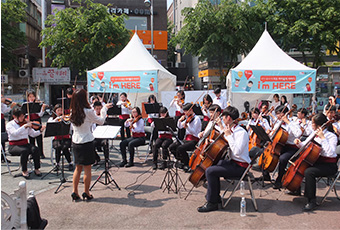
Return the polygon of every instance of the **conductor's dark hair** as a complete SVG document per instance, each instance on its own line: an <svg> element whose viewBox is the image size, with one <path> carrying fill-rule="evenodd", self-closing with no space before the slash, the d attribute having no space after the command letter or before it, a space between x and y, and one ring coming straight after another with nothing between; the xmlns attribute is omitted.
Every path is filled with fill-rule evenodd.
<svg viewBox="0 0 340 230"><path fill-rule="evenodd" d="M221 89L220 88L216 88L214 91L214 94L218 94L221 93Z"/></svg>
<svg viewBox="0 0 340 230"><path fill-rule="evenodd" d="M239 118L239 113L238 109L232 106L228 106L222 113L222 116L227 116L225 117L230 116L233 120L237 120L235 119Z"/></svg>
<svg viewBox="0 0 340 230"><path fill-rule="evenodd" d="M305 115L303 116L307 116L308 112L306 108L301 108L297 111L299 112L303 114Z"/></svg>
<svg viewBox="0 0 340 230"><path fill-rule="evenodd" d="M216 108L216 112L220 112L220 114L222 110L220 106L216 104L213 104L209 107L209 111L215 111Z"/></svg>
<svg viewBox="0 0 340 230"><path fill-rule="evenodd" d="M169 117L168 109L166 107L162 106L163 107L160 107L159 113L166 113L166 117Z"/></svg>
<svg viewBox="0 0 340 230"><path fill-rule="evenodd" d="M192 106L192 104L190 103L186 103L187 104L184 104L182 109L184 110L182 111L188 111Z"/></svg>
<svg viewBox="0 0 340 230"><path fill-rule="evenodd" d="M81 126L84 122L86 116L84 110L84 108L91 108L88 102L87 98L87 94L86 90L82 89L78 89L73 93L70 105L71 115L70 121L76 126Z"/></svg>
<svg viewBox="0 0 340 230"><path fill-rule="evenodd" d="M281 113L287 113L288 112L288 108L286 106L282 105L278 106L275 110L275 112L276 114Z"/></svg>
<svg viewBox="0 0 340 230"><path fill-rule="evenodd" d="M12 115L16 117L17 119L20 115L24 114L21 109L21 107L15 107L12 111Z"/></svg>

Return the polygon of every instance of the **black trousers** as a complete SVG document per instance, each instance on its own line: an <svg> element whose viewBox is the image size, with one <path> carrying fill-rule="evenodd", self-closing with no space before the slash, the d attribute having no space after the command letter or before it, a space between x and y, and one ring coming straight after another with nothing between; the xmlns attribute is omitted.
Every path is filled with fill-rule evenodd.
<svg viewBox="0 0 340 230"><path fill-rule="evenodd" d="M202 124L202 131L204 131L206 127L209 122L210 121L204 121L203 119Z"/></svg>
<svg viewBox="0 0 340 230"><path fill-rule="evenodd" d="M119 119L119 123L121 127L120 132L122 141L123 140L125 139L125 134L126 132L126 137L129 138L131 137L130 129L129 127L125 127L125 125L124 124L127 119Z"/></svg>
<svg viewBox="0 0 340 230"><path fill-rule="evenodd" d="M13 156L20 156L20 163L22 167L22 171L27 171L27 163L29 155L33 155L32 156L34 163L34 167L35 169L39 169L40 167L40 159L39 150L36 146L29 144L25 144L27 145L9 145L9 153Z"/></svg>
<svg viewBox="0 0 340 230"><path fill-rule="evenodd" d="M1 132L6 132L5 121L5 119L1 119ZM1 144L4 151L5 151L5 141L1 141ZM1 155L1 158L3 158L3 155Z"/></svg>
<svg viewBox="0 0 340 230"><path fill-rule="evenodd" d="M35 145L35 141L37 142L38 150L39 148L39 153L41 156L44 155L43 150L43 139L42 135L40 135L34 138L29 136L29 141L31 145Z"/></svg>
<svg viewBox="0 0 340 230"><path fill-rule="evenodd" d="M283 175L285 174L287 165L290 158L295 154L298 149L299 148L294 148L290 146L286 145L283 148L279 157L278 176L276 180L276 183L281 183Z"/></svg>
<svg viewBox="0 0 340 230"><path fill-rule="evenodd" d="M105 159L106 158L110 157L109 156L109 143L107 139L95 139L94 142L94 144L97 150L102 147L103 149ZM96 153L96 160L99 161L100 161L100 158L97 152Z"/></svg>
<svg viewBox="0 0 340 230"><path fill-rule="evenodd" d="M241 177L244 172L246 168L240 166L236 163L234 161L224 160L220 160L217 164L209 167L206 169L205 174L208 184L206 199L209 202L213 203L217 203L221 200L220 193L220 177L224 177L225 179L237 177Z"/></svg>
<svg viewBox="0 0 340 230"><path fill-rule="evenodd" d="M122 141L121 141L120 145L120 149L122 156L122 160L126 162L127 161L126 152L126 147L128 147L128 150L130 154L130 158L129 159L130 163L133 163L134 161L134 156L135 150L134 148L145 144L145 137L131 137L126 139Z"/></svg>
<svg viewBox="0 0 340 230"><path fill-rule="evenodd" d="M308 201L315 200L316 198L316 179L317 177L330 176L336 173L337 171L337 164L335 163L325 163L317 162L312 166L310 167L305 170L305 191L304 196L309 199L308 200Z"/></svg>
<svg viewBox="0 0 340 230"><path fill-rule="evenodd" d="M169 157L168 148L173 142L174 141L170 138L157 138L155 142L155 144L153 150L153 162L157 162L158 156L158 152L160 147L162 147L163 156L163 160L165 160Z"/></svg>
<svg viewBox="0 0 340 230"><path fill-rule="evenodd" d="M183 129L178 129L178 138L181 140L183 140L185 136L186 131L185 131L184 127ZM177 126L178 121L181 117L182 116L175 116L175 121Z"/></svg>
<svg viewBox="0 0 340 230"><path fill-rule="evenodd" d="M188 165L189 163L189 157L187 151L190 151L195 149L195 145L197 144L197 141L189 141L183 140L184 144L182 146L179 142L175 142L170 145L169 148L171 152L175 157L176 159L181 161L184 165Z"/></svg>
<svg viewBox="0 0 340 230"><path fill-rule="evenodd" d="M61 155L62 153L65 157L68 163L71 163L71 158L69 148L70 150L71 144L71 139L67 138L69 139L65 139L59 140L54 139L52 143L54 150L55 148L56 159L56 163L59 163L60 161Z"/></svg>

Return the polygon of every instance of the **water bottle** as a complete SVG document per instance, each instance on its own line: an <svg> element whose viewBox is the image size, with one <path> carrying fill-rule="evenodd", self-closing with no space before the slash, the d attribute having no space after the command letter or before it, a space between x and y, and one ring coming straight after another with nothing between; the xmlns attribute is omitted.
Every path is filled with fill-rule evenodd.
<svg viewBox="0 0 340 230"><path fill-rule="evenodd" d="M245 197L242 197L242 199L240 203L240 216L242 217L246 216L246 202Z"/></svg>
<svg viewBox="0 0 340 230"><path fill-rule="evenodd" d="M244 181L241 181L240 184L240 194L243 196L245 193L245 185Z"/></svg>

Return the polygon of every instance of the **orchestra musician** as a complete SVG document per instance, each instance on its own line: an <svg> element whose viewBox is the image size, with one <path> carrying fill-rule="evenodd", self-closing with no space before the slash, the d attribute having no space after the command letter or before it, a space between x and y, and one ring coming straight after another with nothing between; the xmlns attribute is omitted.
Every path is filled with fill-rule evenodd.
<svg viewBox="0 0 340 230"><path fill-rule="evenodd" d="M287 98L285 95L282 95L281 98L281 105L286 106L287 104L287 109L290 110L290 107L288 103Z"/></svg>
<svg viewBox="0 0 340 230"><path fill-rule="evenodd" d="M216 96L213 100L213 104L216 104L220 106L223 111L227 106L228 106L226 98L225 99L222 95L221 97L221 90L220 88L216 88L214 91L215 96Z"/></svg>
<svg viewBox="0 0 340 230"><path fill-rule="evenodd" d="M295 121L301 128L303 132L301 138L302 139L304 140L313 132L312 127L312 122L309 120L307 118L308 111L304 108L300 108L297 113L297 117Z"/></svg>
<svg viewBox="0 0 340 230"><path fill-rule="evenodd" d="M165 169L166 165L166 159L167 159L169 155L168 148L173 142L172 137L172 133L169 131L158 131L158 137L155 142L155 144L153 148L153 168L155 171L158 167L157 163L158 159L158 152L160 147L162 147L162 155L163 161L162 161L159 169ZM169 117L168 111L166 107L161 107L159 111L159 114L161 118L165 118Z"/></svg>
<svg viewBox="0 0 340 230"><path fill-rule="evenodd" d="M263 127L265 131L266 131L270 130L270 126L268 120L262 117L262 111L260 115L260 110L257 108L253 108L251 111L251 113L252 119L249 120L247 125L246 128L248 131L249 134L251 130L250 125L257 125L256 122Z"/></svg>
<svg viewBox="0 0 340 230"><path fill-rule="evenodd" d="M151 125L153 123L153 119L159 117L159 114L158 113L154 113L152 114L148 114L147 125ZM158 103L156 98L155 95L150 95L148 98L148 102L149 104L153 104ZM158 133L156 129L154 127L152 135L152 142L153 142L157 139L157 135ZM152 144L151 146L150 153L154 151L153 150L154 145Z"/></svg>
<svg viewBox="0 0 340 230"><path fill-rule="evenodd" d="M183 109L182 108L185 103L185 95L184 90L178 90L175 97L174 98L171 102L170 105L170 107L174 107L173 106L176 108L175 117L175 122L177 123L180 118L184 115ZM178 132L178 138L182 141L185 135L185 129L179 129Z"/></svg>
<svg viewBox="0 0 340 230"><path fill-rule="evenodd" d="M338 110L339 104L336 104L336 101L335 96L331 95L330 97L329 95L328 102L324 107L323 113L327 116L329 115L326 114L330 106L335 106L336 111Z"/></svg>
<svg viewBox="0 0 340 230"><path fill-rule="evenodd" d="M324 115L326 115L328 120L332 120L333 118L335 121L336 113L336 106L330 106L326 107L327 111L326 109L326 114ZM339 122L334 121L336 122L332 123L332 127L335 133L339 138L340 136L340 126Z"/></svg>
<svg viewBox="0 0 340 230"><path fill-rule="evenodd" d="M40 176L41 178L42 174L39 169L40 167L39 149L32 144L28 144L28 137L30 136L35 137L41 135L46 126L41 126L39 130L33 130L31 122L25 122L25 116L21 110L22 109L18 107L13 109L13 120L7 123L6 130L8 134L9 146L9 153L13 156L20 156L20 162L22 169L22 176L28 180L30 176L27 170L27 163L29 155L32 155L35 170L34 171L35 175Z"/></svg>
<svg viewBox="0 0 340 230"><path fill-rule="evenodd" d="M280 105L281 105L280 98L279 100L279 95L278 94L274 94L273 97L274 100L271 104L272 107L274 107L274 112L276 108Z"/></svg>
<svg viewBox="0 0 340 230"><path fill-rule="evenodd" d="M32 137L29 137L30 144L35 145L35 141L37 141L37 145L39 149L41 159L44 159L45 157L43 150L43 139L42 135L40 135L34 138ZM48 105L44 104L43 104L39 113L30 113L29 116L30 121L36 121L40 123L41 125L41 118L44 114L45 110ZM36 101L36 94L34 91L30 90L31 91L27 91L27 102L40 103L39 101Z"/></svg>
<svg viewBox="0 0 340 230"><path fill-rule="evenodd" d="M282 122L281 127L288 132L288 139L285 145L282 149L279 157L278 176L274 184L273 188L275 189L279 189L283 186L281 181L285 171L288 161L295 153L298 149L294 142L295 139L300 137L302 134L302 132L299 126L286 116L287 111L288 113L288 108L283 105L278 106L275 111L276 113L277 119ZM276 122L275 126L274 127L273 132L279 128L280 124L280 122Z"/></svg>
<svg viewBox="0 0 340 230"><path fill-rule="evenodd" d="M11 100L6 98L1 94L1 131L4 132L5 132L6 128L5 118L4 114L10 112L12 108L17 104ZM5 143L3 140L1 143L3 150L5 150ZM4 164L5 160L5 159L3 155L1 155L1 160ZM7 159L6 159L8 163L11 163L11 161Z"/></svg>
<svg viewBox="0 0 340 230"><path fill-rule="evenodd" d="M127 98L127 94L124 92L120 94L120 101L118 101L116 105L121 105L121 115L119 115L119 123L121 127L120 134L121 132L121 140L125 140L125 132L127 138L131 138L129 137L131 136L129 126L125 127L127 126L124 125L126 121L130 116L130 110L132 110L131 104L129 100Z"/></svg>
<svg viewBox="0 0 340 230"><path fill-rule="evenodd" d="M66 101L65 101L67 105L65 109L64 107L64 111L65 115L69 115L70 113L70 111L69 106L71 101L72 95L74 91L72 88L67 88L66 91Z"/></svg>
<svg viewBox="0 0 340 230"><path fill-rule="evenodd" d="M209 120L208 124L207 124L205 129L201 132L198 135L199 138L202 138L210 129L213 124L213 123L220 115L222 111L220 106L215 104L212 104L209 108L209 117L212 117L211 122L209 118ZM216 122L214 128L218 130L219 131L221 131L220 127Z"/></svg>
<svg viewBox="0 0 340 230"><path fill-rule="evenodd" d="M235 177L241 177L251 161L249 157L248 146L249 138L246 130L235 123L235 120L239 117L239 113L236 107L228 106L222 113L222 121L219 119L218 123L220 127L223 127L222 122L226 125L222 129L224 133L224 137L228 142L230 149L230 160L221 160L215 165L211 166L206 169L205 174L207 180L208 186L207 190L206 197L207 202L202 206L198 208L198 212L208 212L213 211L218 209L218 204L221 203L220 190L220 177L228 178Z"/></svg>
<svg viewBox="0 0 340 230"><path fill-rule="evenodd" d="M316 200L316 177L323 177L333 175L337 172L337 155L335 151L337 144L337 139L336 135L332 132L331 125L326 129L322 130L321 126L328 121L327 117L323 114L319 113L312 118L312 129L317 131L316 132L317 137L314 139L322 148L318 159L314 165L307 168L304 173L305 175L305 190L304 195L308 200L307 204L303 208L304 211L311 211L317 207ZM295 144L299 147L303 146L306 142L302 142L298 139L295 139Z"/></svg>
<svg viewBox="0 0 340 230"><path fill-rule="evenodd" d="M73 178L73 192L71 195L73 201L80 201L80 197L78 191L78 186L82 170L84 169L84 191L82 195L83 199L91 200L93 197L90 193L89 189L91 181L91 166L95 161L95 156L94 137L91 131L92 124L95 123L102 125L105 121L108 108L112 107L112 104L108 103L102 108L100 112L100 116L97 116L90 106L88 102L87 93L84 89L78 89L73 93L70 108L72 112L70 119L73 127L72 144L74 156L74 162L76 166L74 171Z"/></svg>
<svg viewBox="0 0 340 230"><path fill-rule="evenodd" d="M69 165L68 166L69 171L73 171L73 164L71 158L70 152L69 150L71 146L71 141L70 134L66 134L68 135L59 136L55 136L52 142L52 146L55 150L56 162L57 169L59 168L59 164L61 157L61 152L62 152L66 159ZM60 104L56 104L53 109L54 112L47 122L57 122L62 120L62 105Z"/></svg>
<svg viewBox="0 0 340 230"><path fill-rule="evenodd" d="M108 149L108 141L104 139L96 139L95 137L94 141L95 149L96 149L95 154L95 162L92 166L99 165L97 164L101 161L100 157L97 152L103 152L103 151L108 154L109 150ZM101 113L100 112L103 107L102 103L99 101L97 101L93 103L93 108L95 112L96 115L100 117ZM92 126L92 132L96 129L97 125L95 122Z"/></svg>
<svg viewBox="0 0 340 230"><path fill-rule="evenodd" d="M213 102L213 101L210 95L209 94L205 94L207 95L204 95L203 99L202 112L204 117L203 118L202 125L202 129L203 131L206 127L210 119L210 114L209 109Z"/></svg>
<svg viewBox="0 0 340 230"><path fill-rule="evenodd" d="M175 142L169 146L171 152L176 158L176 159L181 161L180 168L183 168L185 172L189 172L189 157L187 151L194 150L196 145L199 140L198 135L201 130L201 121L199 117L195 115L192 109L192 103L186 103L183 107L184 114L178 121L176 126L180 129L185 129L186 131L185 139L183 144L178 143L180 142Z"/></svg>
<svg viewBox="0 0 340 230"><path fill-rule="evenodd" d="M141 111L139 107L134 107L131 112L132 114L132 118L126 120L125 124L125 127L129 127L129 130L133 131L132 132L132 137L130 137L121 141L120 145L120 149L122 156L122 161L119 166L121 167L125 166L126 167L130 167L134 166L134 156L135 150L134 148L145 144L145 136L144 125L144 121L142 117ZM129 162L127 162L126 149L127 146L130 154Z"/></svg>

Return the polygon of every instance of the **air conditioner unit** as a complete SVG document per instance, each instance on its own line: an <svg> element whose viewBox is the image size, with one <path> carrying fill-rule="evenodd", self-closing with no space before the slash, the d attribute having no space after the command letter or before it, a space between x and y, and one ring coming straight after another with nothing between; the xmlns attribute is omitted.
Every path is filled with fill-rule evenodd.
<svg viewBox="0 0 340 230"><path fill-rule="evenodd" d="M25 68L25 58L19 58L19 67L21 68Z"/></svg>
<svg viewBox="0 0 340 230"><path fill-rule="evenodd" d="M19 71L19 76L20 78L24 78L29 77L30 71L29 73L29 69L22 69L20 70Z"/></svg>

